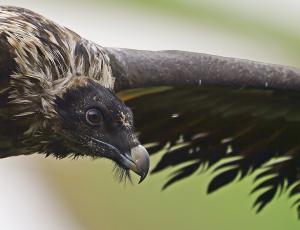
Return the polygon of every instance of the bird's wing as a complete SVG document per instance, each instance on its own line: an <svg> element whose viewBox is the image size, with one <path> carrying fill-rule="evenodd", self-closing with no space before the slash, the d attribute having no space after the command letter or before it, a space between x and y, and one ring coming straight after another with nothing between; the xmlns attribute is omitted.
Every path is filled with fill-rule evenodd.
<svg viewBox="0 0 300 230"><path fill-rule="evenodd" d="M254 205L259 212L274 198L278 191L285 190L295 199L300 192L300 138L299 134L300 126L300 93L296 89L300 79L297 75L297 70L276 66L257 63L260 67L252 70L246 66L236 71L234 66L248 62L235 60L227 65L232 65L233 75L226 75L220 72L220 76L208 75L192 70L199 76L189 76L188 69L181 70L177 67L181 64L173 65L179 75L174 74L174 79L166 73L151 68L141 61L141 68L136 61L137 67L127 66L124 72L128 74L132 71L126 87L131 88L138 86L149 86L142 74L156 80L154 85L177 86L173 88L148 88L125 91L119 94L133 110L137 131L143 144L149 144L148 151L153 154L164 148L164 154L152 172L158 172L167 168L177 166L179 167L164 186L165 188L174 183L204 169L213 168L214 176L208 187L208 193L212 193L233 181L242 179L256 171L255 184L252 192L260 191ZM209 80L209 77L215 77L212 84L199 86L197 81L184 83L184 77ZM296 200L297 210L300 214L300 201ZM238 73L246 69L245 76L246 80ZM213 66L209 67L204 65L216 74ZM263 85L267 78L270 85ZM148 76L155 73L157 78ZM229 71L223 66L223 71ZM178 87L181 83L185 87ZM199 63L198 69L203 64ZM167 81L162 77L167 76ZM118 68L119 73L123 72ZM293 80L295 84L290 84ZM280 70L282 75L280 79ZM140 75L140 79L136 79Z"/></svg>

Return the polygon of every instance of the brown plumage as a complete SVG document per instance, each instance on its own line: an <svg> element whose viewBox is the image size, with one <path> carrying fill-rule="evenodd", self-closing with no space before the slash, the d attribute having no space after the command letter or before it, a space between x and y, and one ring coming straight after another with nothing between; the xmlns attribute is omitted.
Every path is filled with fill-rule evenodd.
<svg viewBox="0 0 300 230"><path fill-rule="evenodd" d="M300 109L300 71L295 68L224 57L180 51L163 51L155 52L101 47L83 38L71 31L31 11L14 7L0 7L0 80L1 84L0 103L0 156L4 157L22 154L42 153L62 158L70 155L79 156L104 157L113 160L121 170L121 176L129 176L130 169L139 174L142 181L148 172L149 162L147 152L138 140L147 145L149 153L154 153L164 149L164 155L152 172L158 172L168 167L181 166L166 183L166 187L199 171L214 167L215 176L208 187L208 192L211 193L237 179L242 179L251 174L256 173L254 192L262 191L254 204L259 212L282 190L289 192L289 196L296 200L297 209L300 214L300 201L296 199L300 191L299 185L300 159L299 147ZM134 126L132 111L114 94L118 92L133 111L136 119Z"/></svg>
<svg viewBox="0 0 300 230"><path fill-rule="evenodd" d="M23 154L42 153L48 155L52 154L59 158L71 155L77 156L86 155L93 157L105 157L113 160L121 169L121 178L125 175L129 176L128 170L131 169L140 175L142 180L147 175L149 164L148 155L145 149L141 146L133 133L131 112L121 101L112 94L115 79L112 75L108 56L104 53L103 48L83 38L71 31L31 11L15 7L0 7L0 27L1 41L0 69L1 77L0 114L1 118L0 127L3 131L0 135L0 157L5 157Z"/></svg>

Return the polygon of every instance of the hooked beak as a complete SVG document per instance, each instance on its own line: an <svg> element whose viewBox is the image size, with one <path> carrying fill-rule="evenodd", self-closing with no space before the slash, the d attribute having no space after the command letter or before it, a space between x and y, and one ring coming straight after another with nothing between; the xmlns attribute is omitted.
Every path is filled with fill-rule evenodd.
<svg viewBox="0 0 300 230"><path fill-rule="evenodd" d="M146 178L146 177L148 173L150 164L149 155L146 149L141 145L137 145L131 149L131 153L130 155L126 154L125 155L121 155L123 159L122 159L125 166L129 169L133 171L140 176L139 184L140 183Z"/></svg>
<svg viewBox="0 0 300 230"><path fill-rule="evenodd" d="M134 146L136 147L131 148L131 154L121 154L120 150L112 145L108 143L90 137L91 140L97 143L105 146L113 150L115 154L115 159L118 159L118 162L128 169L132 170L133 171L140 176L140 180L139 183L140 183L144 180L148 173L150 164L149 154L148 153L144 146L140 145Z"/></svg>

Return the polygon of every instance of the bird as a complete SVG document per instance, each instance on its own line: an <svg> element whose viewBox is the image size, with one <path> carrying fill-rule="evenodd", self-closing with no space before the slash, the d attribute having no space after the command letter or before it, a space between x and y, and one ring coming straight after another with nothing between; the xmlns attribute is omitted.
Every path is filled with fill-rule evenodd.
<svg viewBox="0 0 300 230"><path fill-rule="evenodd" d="M259 193L253 205L258 213L270 203L279 192L285 192L292 199L300 218L300 138L298 134L300 127L300 70L293 67L263 63L249 60L176 50L158 51L137 50L121 48L103 47L50 20L39 14L23 8L11 6L0 6L0 158L22 155L37 154L59 158L87 156L93 158L106 158L115 163L118 175L121 181L130 179L130 170L140 176L140 182L146 179L150 166L149 154L162 153L161 159L150 172L157 173L170 168L177 167L163 187L167 187L199 172L204 172L211 169L214 176L208 185L207 192L212 193L236 180L241 180L251 175L255 175L253 193Z"/></svg>

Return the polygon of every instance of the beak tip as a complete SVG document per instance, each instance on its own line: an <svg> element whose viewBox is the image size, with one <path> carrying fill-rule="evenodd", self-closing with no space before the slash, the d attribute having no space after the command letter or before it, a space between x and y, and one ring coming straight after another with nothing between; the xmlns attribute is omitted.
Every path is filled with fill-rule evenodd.
<svg viewBox="0 0 300 230"><path fill-rule="evenodd" d="M135 172L139 175L140 175L140 179L138 183L140 184L146 177L148 173L150 164L149 155L146 149L142 145L138 145L131 150L131 155L136 164L136 168Z"/></svg>
<svg viewBox="0 0 300 230"><path fill-rule="evenodd" d="M147 173L145 173L140 176L140 180L139 180L138 184L141 184L143 182L147 175Z"/></svg>

